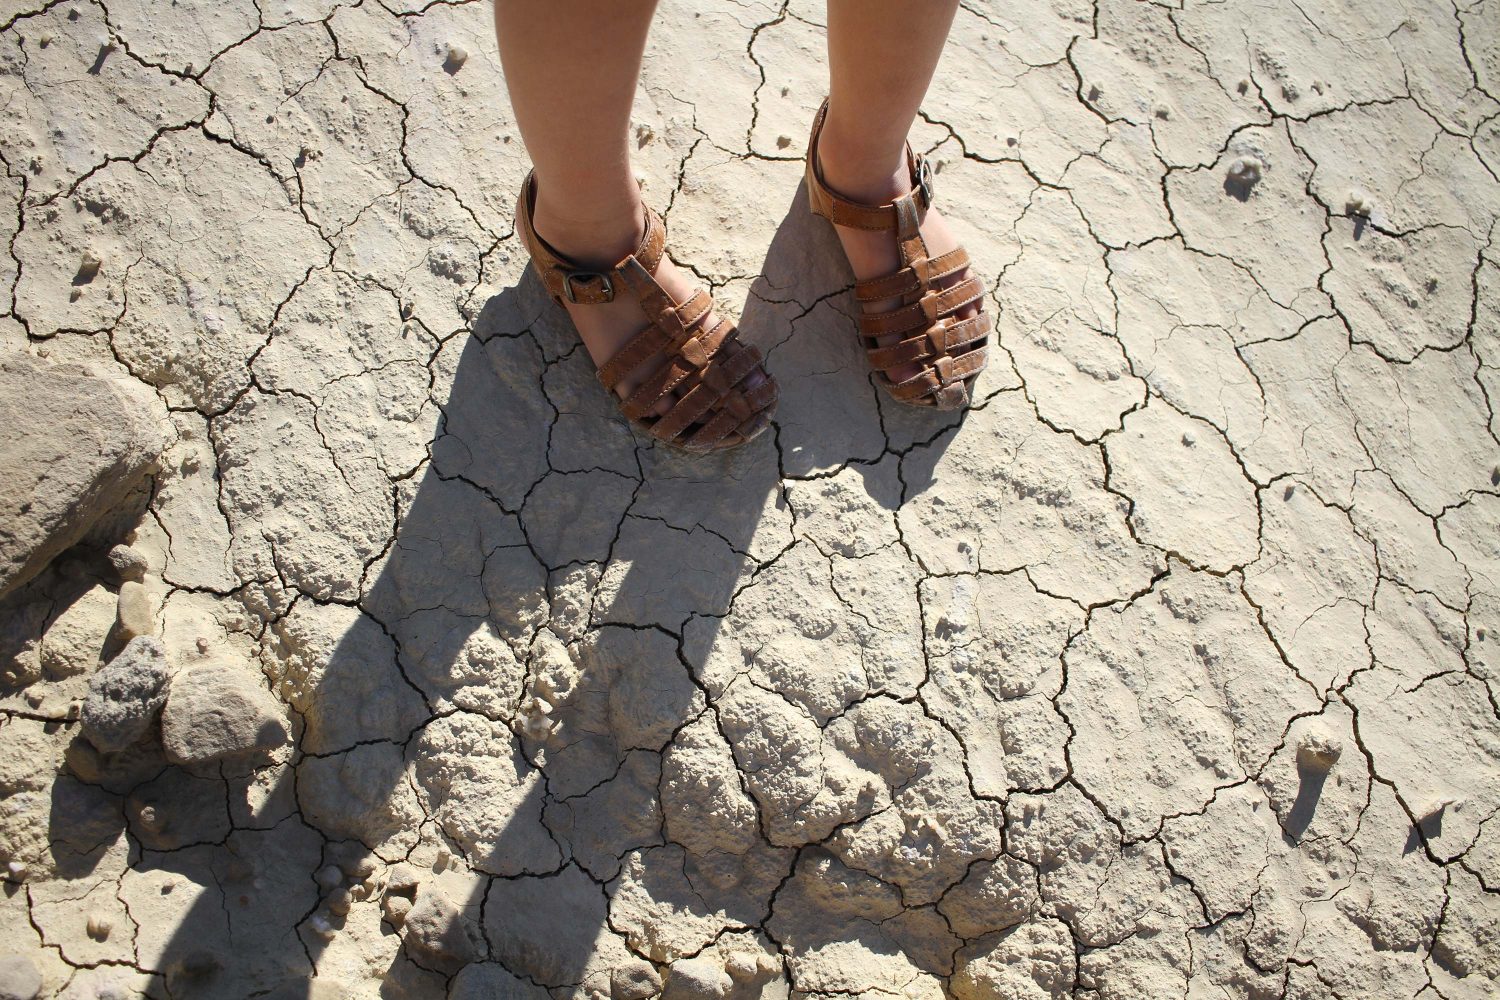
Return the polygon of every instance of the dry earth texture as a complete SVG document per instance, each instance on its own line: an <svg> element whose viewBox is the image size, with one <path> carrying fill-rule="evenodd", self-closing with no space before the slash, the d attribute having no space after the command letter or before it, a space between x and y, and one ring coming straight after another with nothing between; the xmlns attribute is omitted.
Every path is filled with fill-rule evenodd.
<svg viewBox="0 0 1500 1000"><path fill-rule="evenodd" d="M511 208L527 163L502 87L488 2L3 0L0 64L5 307L0 355L6 460L0 711L0 997L692 999L697 998L1481 998L1500 989L1500 241L1500 1L967 0L913 139L938 165L936 195L987 281L1001 345L966 418L893 407L872 385L852 332L851 280L830 227L807 210L800 156L825 80L820 3L666 3L653 36L633 128L645 193L668 220L672 253L711 283L784 387L776 427L736 456L684 460L633 436L604 395L567 319L527 271Z"/></svg>

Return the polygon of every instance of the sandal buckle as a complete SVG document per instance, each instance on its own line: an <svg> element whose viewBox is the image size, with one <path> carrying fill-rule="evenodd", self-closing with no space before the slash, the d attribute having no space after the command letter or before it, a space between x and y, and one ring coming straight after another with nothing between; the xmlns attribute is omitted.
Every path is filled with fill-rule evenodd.
<svg viewBox="0 0 1500 1000"><path fill-rule="evenodd" d="M573 281L578 278L586 281L598 278L602 285L603 302L613 301L614 293L613 283L608 273L598 271L580 270L564 270L563 275L563 283L564 293L569 302L577 304Z"/></svg>
<svg viewBox="0 0 1500 1000"><path fill-rule="evenodd" d="M930 206L933 201L932 171L928 160L925 155L917 154L917 187L921 191L926 205Z"/></svg>

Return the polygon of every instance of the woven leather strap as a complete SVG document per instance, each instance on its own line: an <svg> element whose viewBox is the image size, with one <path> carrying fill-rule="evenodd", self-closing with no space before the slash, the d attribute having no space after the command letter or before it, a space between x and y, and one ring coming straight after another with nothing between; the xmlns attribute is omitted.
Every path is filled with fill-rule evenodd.
<svg viewBox="0 0 1500 1000"><path fill-rule="evenodd" d="M628 290L635 297L649 324L596 370L600 382L613 396L620 382L662 354L666 355L619 405L626 418L654 437L689 451L706 451L746 442L767 426L779 393L775 382L761 367L762 356L755 347L738 342L734 326L726 319L706 328L712 305L710 295L701 288L678 304L655 277L665 246L665 230L659 215L645 205L645 230L637 250L609 269L596 270L580 268L537 235L532 219L536 198L534 174L528 173L517 202L516 225L539 277L555 301L588 304L606 303ZM745 387L747 377L758 371L764 378L752 388ZM671 402L665 413L658 412L663 399Z"/></svg>
<svg viewBox="0 0 1500 1000"><path fill-rule="evenodd" d="M890 274L855 282L855 296L862 304L896 298L901 304L881 312L860 315L860 335L878 382L898 401L946 409L968 406L973 383L987 362L987 338L993 326L983 304L984 286L974 275L944 287L938 285L967 268L971 259L961 246L932 259L919 226L933 199L932 173L926 159L905 146L911 184L909 192L884 205L867 205L847 199L830 189L822 176L817 144L829 108L826 98L815 116L807 151L806 182L811 210L836 225L869 230L894 231L902 266ZM918 365L918 373L898 383L891 376L892 370ZM955 314L976 303L979 312L960 321ZM881 345L878 340L898 336L898 342Z"/></svg>

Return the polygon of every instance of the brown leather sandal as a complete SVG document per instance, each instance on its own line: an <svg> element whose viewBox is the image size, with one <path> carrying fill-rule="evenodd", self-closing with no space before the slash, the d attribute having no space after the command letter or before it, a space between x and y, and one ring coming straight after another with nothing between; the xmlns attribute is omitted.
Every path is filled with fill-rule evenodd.
<svg viewBox="0 0 1500 1000"><path fill-rule="evenodd" d="M518 200L515 222L540 278L556 303L598 304L611 301L616 294L628 290L635 295L649 324L597 370L598 378L630 422L658 440L686 451L699 453L736 447L753 439L768 426L778 398L777 384L762 366L762 353L754 346L738 341L733 323L722 318L710 329L703 329L712 304L709 294L700 287L685 303L678 303L654 278L665 247L664 225L659 215L647 205L645 233L637 250L608 270L583 269L554 250L534 230L535 181L529 172ZM626 400L613 391L621 380L652 359L660 351L667 357ZM764 375L764 381L750 389L742 384L755 371ZM661 415L652 412L663 398L673 398L671 409Z"/></svg>
<svg viewBox="0 0 1500 1000"><path fill-rule="evenodd" d="M945 410L964 408L972 402L974 384L987 362L987 345L992 323L984 307L984 285L974 274L942 290L935 283L962 271L971 261L962 246L932 259L918 227L932 201L932 173L924 157L907 146L906 153L912 180L911 192L884 205L855 203L833 192L822 179L817 152L819 135L829 106L826 98L816 114L808 144L806 180L811 210L837 225L870 230L895 230L903 266L890 274L855 283L855 296L862 303L900 296L901 306L879 313L862 313L858 330L877 381L895 401ZM922 365L918 374L897 383L888 372L912 363ZM979 312L959 321L955 314L970 303L978 303ZM898 334L900 342L881 347L876 338Z"/></svg>

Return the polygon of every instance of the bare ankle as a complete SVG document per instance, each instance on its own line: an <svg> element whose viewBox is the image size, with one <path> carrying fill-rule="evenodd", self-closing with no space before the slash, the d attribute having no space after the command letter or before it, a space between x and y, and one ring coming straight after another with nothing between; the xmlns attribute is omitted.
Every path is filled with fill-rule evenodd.
<svg viewBox="0 0 1500 1000"><path fill-rule="evenodd" d="M533 218L536 233L560 254L584 267L609 268L637 250L645 231L644 209L639 199L600 214L571 212L568 207L551 204L539 192Z"/></svg>
<svg viewBox="0 0 1500 1000"><path fill-rule="evenodd" d="M818 142L818 166L825 182L831 189L850 200L872 204L884 204L907 193L911 187L911 180L906 161L904 143L894 150L873 148L864 136L843 134L830 119L825 125Z"/></svg>

